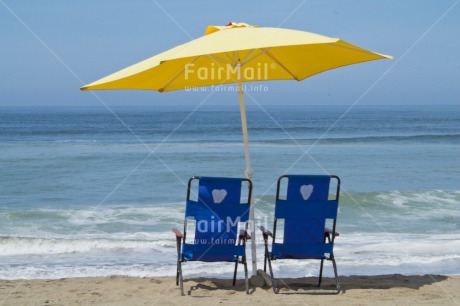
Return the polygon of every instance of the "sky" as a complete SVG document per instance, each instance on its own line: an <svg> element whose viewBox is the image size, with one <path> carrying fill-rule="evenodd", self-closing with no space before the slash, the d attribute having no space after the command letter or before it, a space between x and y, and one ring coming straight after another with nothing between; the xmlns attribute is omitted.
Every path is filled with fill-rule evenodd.
<svg viewBox="0 0 460 306"><path fill-rule="evenodd" d="M300 82L290 81L273 81L263 83L269 90L260 92L251 92L246 104L276 105L280 104L301 105L415 105L460 104L460 0L397 0L375 1L371 0L325 1L296 0L274 1L227 1L97 0L66 1L62 0L0 0L0 106L130 106L199 105L206 98L205 105L230 105L238 101L237 93L217 92L210 96L208 92L109 91L83 92L80 87L133 64L203 35L207 25L224 25L231 21L261 26L290 28L338 38L373 51L394 56L394 60L379 60L328 71Z"/></svg>

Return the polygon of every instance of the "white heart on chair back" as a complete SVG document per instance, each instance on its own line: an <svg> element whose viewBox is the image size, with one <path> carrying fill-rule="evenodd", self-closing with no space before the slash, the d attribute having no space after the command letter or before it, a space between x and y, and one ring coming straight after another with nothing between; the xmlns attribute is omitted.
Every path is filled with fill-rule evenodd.
<svg viewBox="0 0 460 306"><path fill-rule="evenodd" d="M227 194L227 191L224 189L215 189L212 191L212 195L214 203L217 204L221 203L223 201Z"/></svg>
<svg viewBox="0 0 460 306"><path fill-rule="evenodd" d="M300 192L304 200L308 200L312 193L314 188L314 186L310 184L311 185L302 185L300 188Z"/></svg>

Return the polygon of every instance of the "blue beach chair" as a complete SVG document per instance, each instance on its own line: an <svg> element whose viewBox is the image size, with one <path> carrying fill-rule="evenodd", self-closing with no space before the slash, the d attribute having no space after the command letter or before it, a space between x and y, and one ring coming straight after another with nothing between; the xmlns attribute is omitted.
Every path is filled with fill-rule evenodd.
<svg viewBox="0 0 460 306"><path fill-rule="evenodd" d="M264 272L268 262L274 293L278 292L277 286L274 279L271 261L279 259L316 259L321 260L318 286L321 285L323 266L324 260L332 260L337 291L341 291L337 273L337 269L333 251L335 237L339 235L335 232L340 188L340 179L336 176L284 175L278 179L273 233L261 226L265 247ZM277 224L284 218L284 241L276 242ZM329 200L329 190L331 179L336 179L337 185L335 199ZM280 186L283 179L288 179L287 194L284 200L280 198ZM332 219L332 230L326 227L327 219ZM272 249L269 253L268 236L272 237Z"/></svg>
<svg viewBox="0 0 460 306"><path fill-rule="evenodd" d="M178 259L177 264L176 285L180 285L181 294L184 296L182 270L182 263L189 261L216 262L235 262L233 281L235 286L238 263L244 264L246 293L249 293L248 282L248 274L245 248L246 240L251 238L247 233L252 187L251 181L247 179L208 177L191 177L188 183L184 227L184 234L174 227L173 231L176 235ZM192 180L198 180L198 202L190 199ZM187 239L187 225L192 219L195 224L195 236L192 242ZM241 203L241 195L244 184L248 189L248 199ZM237 233L239 223L243 225L244 229Z"/></svg>

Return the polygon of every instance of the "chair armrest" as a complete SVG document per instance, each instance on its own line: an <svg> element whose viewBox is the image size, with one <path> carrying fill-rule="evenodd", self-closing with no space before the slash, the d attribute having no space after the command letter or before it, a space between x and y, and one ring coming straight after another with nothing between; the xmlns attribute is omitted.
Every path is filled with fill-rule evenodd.
<svg viewBox="0 0 460 306"><path fill-rule="evenodd" d="M259 228L263 233L265 235L269 236L273 238L273 234L264 227L263 226L259 226Z"/></svg>
<svg viewBox="0 0 460 306"><path fill-rule="evenodd" d="M183 238L183 233L182 235L181 231L176 228L173 228L172 230L175 234L177 238Z"/></svg>
<svg viewBox="0 0 460 306"><path fill-rule="evenodd" d="M248 231L241 229L243 230L240 230L239 234L239 238L245 238L247 240L251 239L251 236L246 232Z"/></svg>
<svg viewBox="0 0 460 306"><path fill-rule="evenodd" d="M325 234L332 234L332 230L328 228L325 228ZM340 236L340 233L338 232L334 232L335 237L336 236Z"/></svg>

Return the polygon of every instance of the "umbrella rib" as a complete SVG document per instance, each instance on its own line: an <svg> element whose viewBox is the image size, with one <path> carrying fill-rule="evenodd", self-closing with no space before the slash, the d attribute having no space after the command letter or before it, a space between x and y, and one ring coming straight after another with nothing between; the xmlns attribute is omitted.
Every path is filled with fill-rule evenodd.
<svg viewBox="0 0 460 306"><path fill-rule="evenodd" d="M277 59L267 50L265 53L274 61L289 74L296 80L299 81L298 77L296 76L288 69Z"/></svg>
<svg viewBox="0 0 460 306"><path fill-rule="evenodd" d="M250 57L257 49L252 49L245 57L241 62L241 66L242 65L246 62L246 59Z"/></svg>
<svg viewBox="0 0 460 306"><path fill-rule="evenodd" d="M166 83L163 87L159 89L159 92L164 92L169 85L175 80L183 73L187 66L188 65L194 63L197 59L201 57L202 56L197 56L190 62L185 65L184 66L175 76Z"/></svg>
<svg viewBox="0 0 460 306"><path fill-rule="evenodd" d="M226 64L232 64L232 62L226 61L226 60L216 56L211 55L207 55L205 56L216 62L220 62Z"/></svg>
<svg viewBox="0 0 460 306"><path fill-rule="evenodd" d="M350 50L356 52L358 52L366 54L377 55L387 58L393 59L393 57L391 56L386 55L374 52L369 50L352 48L352 47L341 45L337 43L331 43L331 45L337 47Z"/></svg>
<svg viewBox="0 0 460 306"><path fill-rule="evenodd" d="M234 59L226 52L224 54L228 57L232 64L235 65L236 63Z"/></svg>
<svg viewBox="0 0 460 306"><path fill-rule="evenodd" d="M251 61L252 61L258 57L262 55L267 53L271 48L267 48L265 49L261 49L260 48L261 52L249 59L248 59L249 57L253 52L252 52L247 56L246 57L242 62L241 65L243 65ZM256 49L253 49L254 52Z"/></svg>

